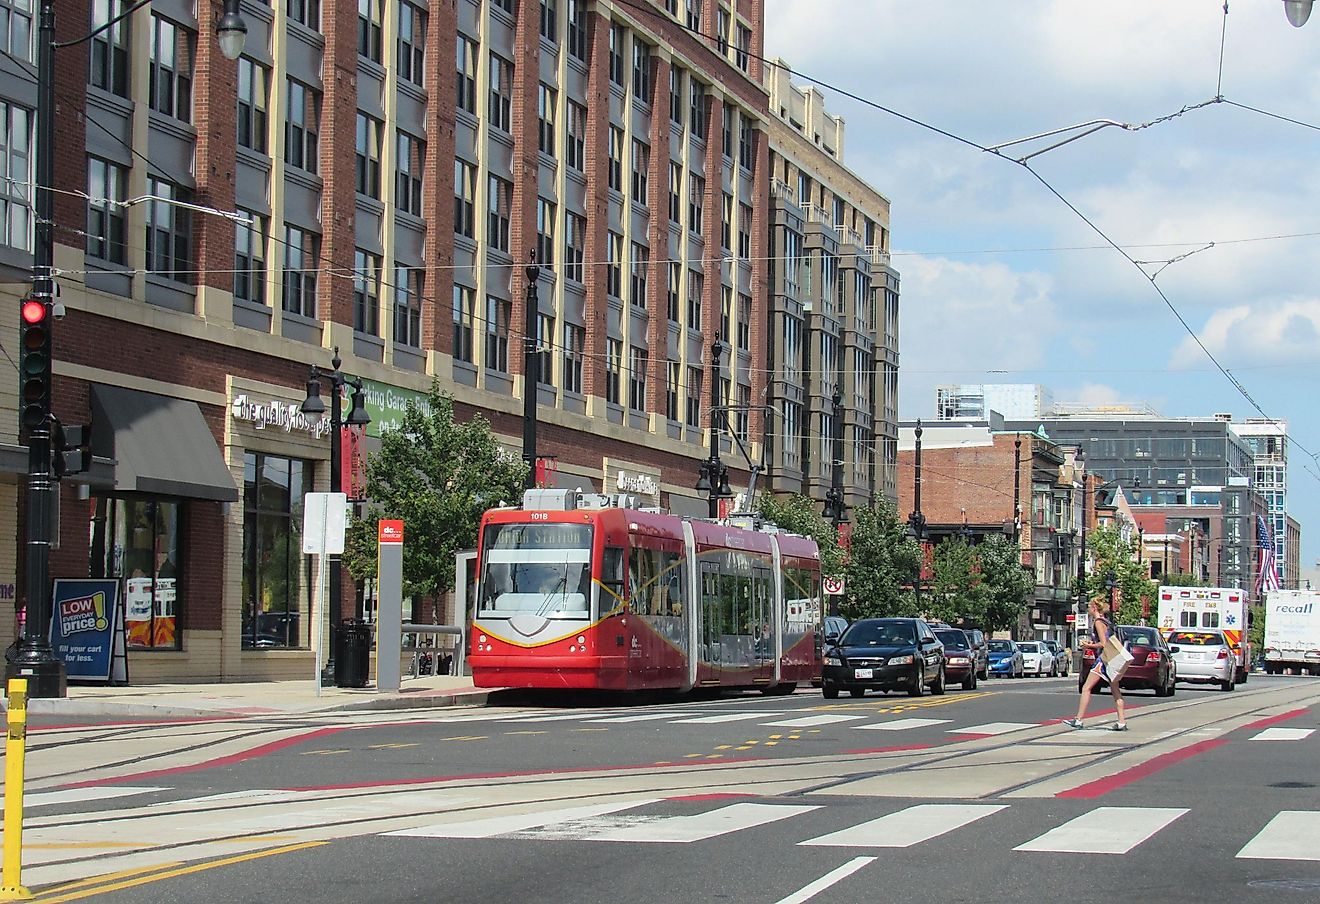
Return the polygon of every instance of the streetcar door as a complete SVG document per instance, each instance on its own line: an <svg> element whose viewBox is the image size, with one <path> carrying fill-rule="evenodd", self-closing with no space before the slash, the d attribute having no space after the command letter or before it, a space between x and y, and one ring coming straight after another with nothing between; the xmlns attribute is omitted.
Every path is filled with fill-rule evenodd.
<svg viewBox="0 0 1320 904"><path fill-rule="evenodd" d="M701 602L700 659L715 668L719 668L723 661L722 648L722 637L725 630L721 592L720 570L717 564L704 561L701 565Z"/></svg>

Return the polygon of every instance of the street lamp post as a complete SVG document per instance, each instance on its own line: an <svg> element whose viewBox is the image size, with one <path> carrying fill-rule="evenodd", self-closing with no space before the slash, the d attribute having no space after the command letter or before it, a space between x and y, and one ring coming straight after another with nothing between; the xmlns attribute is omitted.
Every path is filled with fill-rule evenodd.
<svg viewBox="0 0 1320 904"><path fill-rule="evenodd" d="M67 693L67 677L63 661L56 656L47 636L51 614L49 558L57 479L52 472L52 406L49 398L50 360L47 355L40 373L24 373L24 382L44 382L46 399L40 421L28 427L27 511L26 516L26 599L23 635L6 667L7 675L27 677L29 697L64 697ZM105 31L150 1L141 0L88 34L71 41L55 42L55 0L40 0L36 48L36 94L35 128L33 288L28 300L42 304L48 325L55 301L53 209L55 122L55 49L81 44ZM233 61L241 54L247 28L238 11L238 0L226 0L223 15L217 24L217 37L222 55Z"/></svg>
<svg viewBox="0 0 1320 904"><path fill-rule="evenodd" d="M1117 619L1115 595L1115 591L1117 584L1115 572L1111 569L1105 571L1105 585L1107 596L1108 608L1112 619Z"/></svg>
<svg viewBox="0 0 1320 904"><path fill-rule="evenodd" d="M1021 464L1020 460L1022 439L1020 435L1015 439L1014 448L1014 507L1013 542L1015 547L1020 546L1021 515L1020 488Z"/></svg>
<svg viewBox="0 0 1320 904"><path fill-rule="evenodd" d="M913 536L918 546L919 557L916 574L913 584L916 612L921 613L921 594L922 574L924 567L924 534L926 520L921 508L921 491L922 487L921 464L921 439L923 431L918 418L915 429L914 474L914 509L908 520Z"/></svg>
<svg viewBox="0 0 1320 904"><path fill-rule="evenodd" d="M725 348L720 336L717 332L711 347L712 361L712 397L713 403L710 422L710 457L699 466L700 476L695 488L699 491L708 493L708 516L712 519L719 519L719 500L732 498L733 494L729 484L727 469L720 458L720 432L719 419L722 415L720 360Z"/></svg>
<svg viewBox="0 0 1320 904"><path fill-rule="evenodd" d="M525 489L532 489L536 487L537 451L537 409L540 378L540 351L537 333L539 310L538 286L540 271L534 249L530 257L530 262L525 270L528 282L526 291L524 333L524 367L523 456L528 469L525 481Z"/></svg>
<svg viewBox="0 0 1320 904"><path fill-rule="evenodd" d="M333 349L332 370L328 372L312 365L307 386L307 396L301 406L301 412L315 416L326 414L326 404L321 398L321 381L325 380L331 389L330 420L330 493L342 493L342 429L345 423L349 426L364 426L371 421L365 409L363 385L360 379L347 376L339 371L342 364L337 346ZM328 558L329 602L332 631L337 632L342 624L341 598L340 556L331 554ZM353 388L351 409L346 421L342 419L342 392L345 385ZM331 651L322 676L322 684L335 679L335 660Z"/></svg>
<svg viewBox="0 0 1320 904"><path fill-rule="evenodd" d="M843 485L843 436L842 413L842 392L836 388L832 398L833 412L831 485L826 494L825 516L831 521L837 538L840 526L846 520Z"/></svg>
<svg viewBox="0 0 1320 904"><path fill-rule="evenodd" d="M1087 598L1085 585L1086 577L1086 529L1087 525L1086 510L1086 504L1088 493L1086 492L1085 453L1080 446L1075 453L1075 460L1077 464L1082 484L1081 503L1081 519L1079 535L1079 551L1077 567L1077 578L1078 596L1077 611L1079 615L1085 611Z"/></svg>

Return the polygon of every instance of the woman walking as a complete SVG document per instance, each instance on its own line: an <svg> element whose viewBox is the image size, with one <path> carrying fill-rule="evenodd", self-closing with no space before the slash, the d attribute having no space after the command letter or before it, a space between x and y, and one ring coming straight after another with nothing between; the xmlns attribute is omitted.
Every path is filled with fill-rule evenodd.
<svg viewBox="0 0 1320 904"><path fill-rule="evenodd" d="M1114 626L1103 601L1099 597L1090 599L1088 608L1091 622L1091 640L1078 644L1084 649L1095 650L1095 664L1089 673L1082 687L1076 718L1064 720L1063 724L1075 729L1083 729L1083 721L1093 690L1102 678L1109 683L1117 712L1118 720L1110 729L1116 731L1126 731L1125 705L1119 685L1121 680L1111 680L1101 654L1105 644L1114 631Z"/></svg>

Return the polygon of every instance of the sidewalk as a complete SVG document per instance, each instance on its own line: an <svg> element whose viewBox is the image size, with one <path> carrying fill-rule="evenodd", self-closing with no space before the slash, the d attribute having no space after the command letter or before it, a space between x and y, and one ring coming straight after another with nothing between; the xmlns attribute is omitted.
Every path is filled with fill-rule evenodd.
<svg viewBox="0 0 1320 904"><path fill-rule="evenodd" d="M382 711L484 705L493 689L475 688L470 676L431 676L404 679L401 692L379 694L374 687L354 688L322 687L318 696L313 680L202 684L148 684L120 687L94 685L70 685L66 699L29 699L28 710L33 715L118 717L123 718L181 718L230 717L260 715Z"/></svg>

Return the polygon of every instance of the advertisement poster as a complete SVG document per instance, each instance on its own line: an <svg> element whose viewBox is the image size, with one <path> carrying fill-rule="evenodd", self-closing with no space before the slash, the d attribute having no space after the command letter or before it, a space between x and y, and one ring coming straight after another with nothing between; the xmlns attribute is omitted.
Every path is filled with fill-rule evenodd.
<svg viewBox="0 0 1320 904"><path fill-rule="evenodd" d="M119 599L119 582L115 580L71 580L61 579L54 582L50 641L57 655L65 662L68 678L99 681L126 680L126 655L124 650L122 610Z"/></svg>
<svg viewBox="0 0 1320 904"><path fill-rule="evenodd" d="M137 647L175 647L176 628L175 624L176 578L155 578L153 595L153 580L150 576L126 579L126 593L127 622L130 645Z"/></svg>

